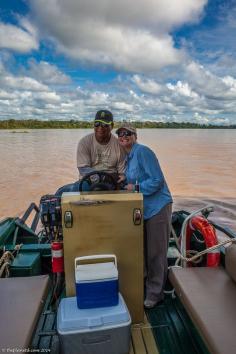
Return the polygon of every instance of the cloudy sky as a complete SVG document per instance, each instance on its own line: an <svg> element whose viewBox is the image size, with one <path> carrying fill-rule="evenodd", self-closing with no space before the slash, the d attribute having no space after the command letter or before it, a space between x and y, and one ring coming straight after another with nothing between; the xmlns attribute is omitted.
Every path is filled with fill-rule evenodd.
<svg viewBox="0 0 236 354"><path fill-rule="evenodd" d="M112 111L116 119L145 120L206 123L213 124L236 124L236 0L61 0L0 0L0 119L73 119L92 120L97 109L106 108Z"/></svg>

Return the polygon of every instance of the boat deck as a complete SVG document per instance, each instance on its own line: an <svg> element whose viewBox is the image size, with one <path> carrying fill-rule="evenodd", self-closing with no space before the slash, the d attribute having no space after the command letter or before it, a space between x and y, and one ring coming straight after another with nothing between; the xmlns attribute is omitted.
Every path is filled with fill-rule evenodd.
<svg viewBox="0 0 236 354"><path fill-rule="evenodd" d="M132 325L132 337L131 346L129 354L209 354L205 346L180 302L177 298L173 299L171 297L167 297L164 302L153 309L147 311L144 323L139 325ZM45 309L39 321L35 336L32 342L32 348L46 349L50 349L50 353L54 354L59 353L59 342L56 330L56 314L53 310L49 309L49 301L45 305Z"/></svg>
<svg viewBox="0 0 236 354"><path fill-rule="evenodd" d="M131 331L131 345L129 354L159 354L153 334L152 329L152 327L148 321L147 317L145 315L145 320L143 324L137 325L133 325Z"/></svg>
<svg viewBox="0 0 236 354"><path fill-rule="evenodd" d="M147 316L152 328L153 334L155 338L158 348L160 354L209 354L208 350L199 335L193 324L179 300L176 298L167 297L164 302L155 308L147 311Z"/></svg>
<svg viewBox="0 0 236 354"><path fill-rule="evenodd" d="M207 354L209 353L181 304L177 298L173 299L169 297L162 304L151 310L147 310L147 317L144 324L132 326L132 342L129 354Z"/></svg>

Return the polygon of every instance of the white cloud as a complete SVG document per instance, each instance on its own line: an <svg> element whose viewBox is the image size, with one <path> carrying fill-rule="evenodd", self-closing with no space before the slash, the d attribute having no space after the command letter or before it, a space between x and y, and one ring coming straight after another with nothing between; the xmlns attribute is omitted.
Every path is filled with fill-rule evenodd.
<svg viewBox="0 0 236 354"><path fill-rule="evenodd" d="M104 105L108 105L109 103L109 94L108 94L104 92L95 91L95 92L88 93L88 97L87 98L89 105L95 106Z"/></svg>
<svg viewBox="0 0 236 354"><path fill-rule="evenodd" d="M228 125L233 123L229 120L231 119L225 118L218 118L214 119L213 123L219 125ZM235 122L234 123L235 125Z"/></svg>
<svg viewBox="0 0 236 354"><path fill-rule="evenodd" d="M47 84L54 84L58 85L63 84L69 84L71 81L70 77L61 72L56 66L44 61L37 62L33 59L30 59L28 65L29 63L29 70L25 72L30 76L33 77L38 80Z"/></svg>
<svg viewBox="0 0 236 354"><path fill-rule="evenodd" d="M36 34L36 30L33 30L33 28L25 18L22 22L24 29L11 24L7 24L0 22L0 48L10 49L17 52L24 53L30 52L32 50L37 50L39 46Z"/></svg>
<svg viewBox="0 0 236 354"><path fill-rule="evenodd" d="M210 119L207 116L199 114L200 113L196 112L195 111L194 118L196 122L196 123L203 124L208 124L210 123Z"/></svg>
<svg viewBox="0 0 236 354"><path fill-rule="evenodd" d="M132 79L133 81L141 91L152 94L157 94L160 92L161 88L161 87L155 80L151 79L143 79L138 75L134 75Z"/></svg>
<svg viewBox="0 0 236 354"><path fill-rule="evenodd" d="M46 117L52 113L54 115L56 112L60 116L60 108L61 98L59 94L36 80L26 76L13 76L4 66L0 61L1 74L0 79L0 84L2 88L0 91L0 119L15 118L13 119L32 118L40 117L42 118Z"/></svg>
<svg viewBox="0 0 236 354"><path fill-rule="evenodd" d="M236 93L236 79L231 76L225 76L227 77L223 77L222 81L229 87L231 92Z"/></svg>
<svg viewBox="0 0 236 354"><path fill-rule="evenodd" d="M236 92L234 84L234 78L226 77L222 78L213 74L204 68L205 67L194 62L191 62L186 68L186 77L189 82L194 90L200 95L202 95L209 99L218 100L222 101L223 100L235 100L236 96Z"/></svg>
<svg viewBox="0 0 236 354"><path fill-rule="evenodd" d="M102 22L109 24L139 27L143 26L153 28L157 27L165 31L171 29L176 26L188 22L196 22L202 14L202 11L208 0L177 0L160 0L156 1L150 0L122 0L118 1L114 0L100 0L99 2L95 0L85 1L87 0L72 0L62 1L52 0L49 2L46 0L30 0L35 14L37 13L40 19L47 23L51 19L61 16L65 19L70 19L73 23L82 19L88 20L90 17L95 23Z"/></svg>
<svg viewBox="0 0 236 354"><path fill-rule="evenodd" d="M232 50L232 52L228 53L226 51L222 50L216 57L214 61L207 65L210 71L217 75L222 75L220 76L227 75L235 75L236 71L236 57L234 57L235 53L235 50Z"/></svg>
<svg viewBox="0 0 236 354"><path fill-rule="evenodd" d="M192 121L202 123L211 123L226 124L235 123L236 102L235 97L236 78L228 75L221 77L213 74L203 66L193 62L186 66L185 74L181 80L166 82L163 78L159 81L159 75L154 76L140 75L120 75L117 79L105 83L85 82L75 89L73 85L66 85L44 84L38 79L23 75L21 70L21 76L15 76L3 66L0 60L0 69L1 73L0 80L0 119L12 118L65 119L93 119L95 112L99 109L104 108L111 109L114 113L116 120L127 119L139 120L184 121ZM24 72L37 76L38 71L30 70L31 66ZM52 72L58 73L60 79L60 71L52 65ZM33 68L37 68L37 63L33 62ZM61 81L57 78L54 82Z"/></svg>
<svg viewBox="0 0 236 354"><path fill-rule="evenodd" d="M210 23L205 22L203 26L196 27L192 29L191 35L187 34L184 39L184 32L181 40L181 45L189 54L192 58L194 60L204 63L204 66L208 68L210 72L220 76L227 75L235 75L236 69L236 43L235 39L236 21L236 4L235 0L230 0L226 1L211 1L212 5L209 6L210 11L206 15L210 18ZM214 10L214 13L209 13Z"/></svg>
<svg viewBox="0 0 236 354"><path fill-rule="evenodd" d="M3 91L5 90L0 90L0 99L3 100L11 100L16 98L16 94L11 92Z"/></svg>
<svg viewBox="0 0 236 354"><path fill-rule="evenodd" d="M89 0L75 0L63 1L31 0L32 12L38 26L44 33L45 37L51 38L56 44L58 49L69 57L92 63L112 66L117 69L140 73L153 72L165 66L174 65L183 60L184 54L180 49L176 49L172 38L168 32L174 28L185 23L198 21L202 13L207 0L163 0L156 1L150 0L132 0L128 1L122 0Z"/></svg>
<svg viewBox="0 0 236 354"><path fill-rule="evenodd" d="M36 80L29 77L15 77L11 75L7 75L1 78L0 77L0 81L3 86L13 89L23 90L40 91L47 91L49 90L47 86L41 83Z"/></svg>
<svg viewBox="0 0 236 354"><path fill-rule="evenodd" d="M125 102L121 102L117 101L118 102L114 102L112 105L112 108L122 111L127 111L132 112L134 110L134 106L131 104Z"/></svg>
<svg viewBox="0 0 236 354"><path fill-rule="evenodd" d="M63 43L58 43L59 50L64 53L75 59L79 59L87 63L93 63L104 65L113 66L117 69L132 72L152 72L165 66L177 64L183 59L184 55L181 51L174 48L172 38L167 34L157 37L147 31L137 31L121 28L106 27L100 24L96 26L96 30L92 31L87 29L87 23L85 23L85 28L78 28L77 41L71 46L67 46ZM86 33L85 38L81 37ZM91 22L90 26L94 26ZM83 23L79 24L82 27Z"/></svg>
<svg viewBox="0 0 236 354"><path fill-rule="evenodd" d="M43 101L45 103L56 103L60 101L60 96L54 92L38 92L36 96L35 95L35 99Z"/></svg>
<svg viewBox="0 0 236 354"><path fill-rule="evenodd" d="M31 23L27 17L18 17L18 21L20 26L29 34L36 39L37 39L38 36L38 32L36 27L34 26L32 22Z"/></svg>
<svg viewBox="0 0 236 354"><path fill-rule="evenodd" d="M167 83L167 85L166 85L168 89L181 95L186 97L197 98L198 96L198 94L194 92L193 92L188 83L184 83L180 81L178 81L176 85L170 84L172 83Z"/></svg>
<svg viewBox="0 0 236 354"><path fill-rule="evenodd" d="M62 103L61 106L63 109L74 109L75 106L73 102L68 102L70 103Z"/></svg>

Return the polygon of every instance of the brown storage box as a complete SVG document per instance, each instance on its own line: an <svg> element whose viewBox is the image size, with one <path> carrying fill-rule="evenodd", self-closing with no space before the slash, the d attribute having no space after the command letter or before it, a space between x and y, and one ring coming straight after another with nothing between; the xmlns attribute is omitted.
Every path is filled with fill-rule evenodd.
<svg viewBox="0 0 236 354"><path fill-rule="evenodd" d="M66 285L66 296L75 296L74 258L81 256L100 254L114 254L117 256L119 276L119 285L120 291L124 298L131 315L132 322L137 323L142 322L144 313L143 310L143 220L137 225L133 220L140 210L142 215L143 203L142 194L119 191L115 192L104 192L64 193L62 196L62 210L64 245L64 254ZM72 225L65 226L64 217L66 212L70 212L73 218Z"/></svg>

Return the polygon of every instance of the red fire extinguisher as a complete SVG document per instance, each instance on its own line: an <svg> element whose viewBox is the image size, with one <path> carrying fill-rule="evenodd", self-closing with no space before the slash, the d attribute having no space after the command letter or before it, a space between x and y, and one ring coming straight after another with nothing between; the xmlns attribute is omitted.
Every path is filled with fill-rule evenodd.
<svg viewBox="0 0 236 354"><path fill-rule="evenodd" d="M52 269L53 273L62 273L64 270L64 266L63 247L63 243L61 242L52 242L51 246L52 256Z"/></svg>

